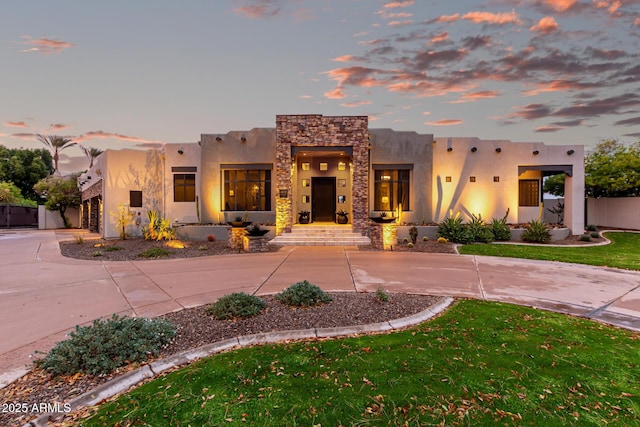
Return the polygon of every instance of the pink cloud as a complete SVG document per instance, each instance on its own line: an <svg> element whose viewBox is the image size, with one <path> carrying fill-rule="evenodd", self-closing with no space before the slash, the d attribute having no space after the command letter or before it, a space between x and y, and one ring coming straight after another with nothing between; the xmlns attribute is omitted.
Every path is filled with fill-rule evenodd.
<svg viewBox="0 0 640 427"><path fill-rule="evenodd" d="M463 123L463 120L459 119L443 119L433 122L428 121L424 123L432 126L447 126L458 125Z"/></svg>
<svg viewBox="0 0 640 427"><path fill-rule="evenodd" d="M56 123L58 124L50 124L50 128L55 130L59 130L67 128L68 126L64 124Z"/></svg>
<svg viewBox="0 0 640 427"><path fill-rule="evenodd" d="M340 105L346 107L350 108L353 108L365 105L371 105L372 103L372 101L366 100L362 100L360 101L356 101L348 103L343 103Z"/></svg>
<svg viewBox="0 0 640 427"><path fill-rule="evenodd" d="M449 40L449 35L447 31L437 34L431 38L430 43L432 44L441 43Z"/></svg>
<svg viewBox="0 0 640 427"><path fill-rule="evenodd" d="M540 21L531 27L530 26L530 31L540 33L544 35L547 35L556 31L560 28L554 18L550 16L546 16L542 18L541 17Z"/></svg>
<svg viewBox="0 0 640 427"><path fill-rule="evenodd" d="M252 4L250 4L233 9L234 12L238 15L247 18L257 19L266 18L277 16L281 14L281 9L273 4L269 1L256 1Z"/></svg>
<svg viewBox="0 0 640 427"><path fill-rule="evenodd" d="M336 87L330 91L325 92L324 95L326 98L333 99L341 99L346 97L346 95L343 91L341 86Z"/></svg>
<svg viewBox="0 0 640 427"><path fill-rule="evenodd" d="M55 53L59 53L68 48L76 46L74 44L59 40L45 38L33 39L29 36L22 36L25 40L23 44L34 47L20 51L21 53L32 52L40 52L44 54Z"/></svg>
<svg viewBox="0 0 640 427"><path fill-rule="evenodd" d="M444 15L437 18L434 22L454 22L460 19L460 15L456 13L457 14L451 15Z"/></svg>
<svg viewBox="0 0 640 427"><path fill-rule="evenodd" d="M22 139L34 139L36 138L36 134L32 133L15 133L10 135L13 137L14 137Z"/></svg>
<svg viewBox="0 0 640 427"><path fill-rule="evenodd" d="M543 3L552 9L557 12L564 12L568 10L576 4L578 0L545 0Z"/></svg>
<svg viewBox="0 0 640 427"><path fill-rule="evenodd" d="M462 19L468 20L474 23L481 24L490 24L501 25L513 23L516 24L520 24L521 22L519 17L514 10L508 13L474 12L469 12L462 16Z"/></svg>
<svg viewBox="0 0 640 427"><path fill-rule="evenodd" d="M403 21L391 21L387 23L388 26L395 27L405 26L413 24L413 21L411 20L405 20Z"/></svg>
<svg viewBox="0 0 640 427"><path fill-rule="evenodd" d="M564 129L563 127L557 126L542 126L535 129L535 132L540 133L547 133L556 132Z"/></svg>
<svg viewBox="0 0 640 427"><path fill-rule="evenodd" d="M468 93L463 95L457 100L450 102L453 103L458 103L473 102L479 100L496 98L503 93L499 91L495 91L488 90L484 91L480 91Z"/></svg>
<svg viewBox="0 0 640 427"><path fill-rule="evenodd" d="M622 5L621 1L616 0L612 1L608 0L598 0L593 2L596 4L594 4L596 8L601 9L605 9L611 14L615 14Z"/></svg>
<svg viewBox="0 0 640 427"><path fill-rule="evenodd" d="M131 142L135 142L143 144L154 144L161 143L161 141L146 140L142 138L130 136L115 133L111 133L100 131L91 131L81 135L75 138L73 138L74 142L83 142L92 139L114 139Z"/></svg>
<svg viewBox="0 0 640 427"><path fill-rule="evenodd" d="M3 123L5 124L3 125L10 127L16 127L25 128L29 126L24 121L14 122L8 121Z"/></svg>
<svg viewBox="0 0 640 427"><path fill-rule="evenodd" d="M635 19L634 24L638 26L640 26L640 17L639 17Z"/></svg>
<svg viewBox="0 0 640 427"><path fill-rule="evenodd" d="M333 59L333 61L340 62L348 62L352 61L356 59L356 57L352 55L343 55Z"/></svg>
<svg viewBox="0 0 640 427"><path fill-rule="evenodd" d="M540 94L540 93L553 92L569 91L573 90L584 89L590 85L581 84L581 83L568 80L555 80L548 82L542 82L535 84L535 88L522 92L523 95L528 96L534 96Z"/></svg>
<svg viewBox="0 0 640 427"><path fill-rule="evenodd" d="M416 0L407 0L403 1L394 1L384 4L383 7L387 9L394 8L401 8L410 6L414 4Z"/></svg>

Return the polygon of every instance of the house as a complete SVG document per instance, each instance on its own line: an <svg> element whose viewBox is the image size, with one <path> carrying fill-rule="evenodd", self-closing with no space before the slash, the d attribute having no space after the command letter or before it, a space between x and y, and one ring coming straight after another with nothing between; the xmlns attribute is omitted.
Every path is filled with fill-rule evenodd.
<svg viewBox="0 0 640 427"><path fill-rule="evenodd" d="M131 210L135 217L130 232L135 234L146 219L146 210L155 209L175 224L204 223L225 223L245 214L254 222L275 224L277 235L289 232L298 221L298 211L310 210L313 223L334 222L337 210L347 210L352 230L367 235L370 218L384 212L392 216L402 212L402 221L409 223L436 223L459 212L469 220L474 214L486 219L507 217L508 223L523 223L539 218L542 210L542 182L545 175L565 173L565 224L577 235L584 230L584 182L583 145L552 146L541 143L516 143L506 140L481 140L477 138L434 138L432 134L369 128L366 116L277 115L275 128L255 128L248 131L232 131L225 134L202 134L199 143L166 144L160 149L138 150L106 150L80 179L83 196L83 226L110 238L119 236L114 217L120 204Z"/></svg>

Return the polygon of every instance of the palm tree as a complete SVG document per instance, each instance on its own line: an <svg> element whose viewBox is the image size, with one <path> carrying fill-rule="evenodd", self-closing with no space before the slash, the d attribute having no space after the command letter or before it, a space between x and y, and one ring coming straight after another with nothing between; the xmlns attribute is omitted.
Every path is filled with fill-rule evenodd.
<svg viewBox="0 0 640 427"><path fill-rule="evenodd" d="M63 149L77 145L77 143L74 143L69 139L55 135L43 135L37 134L38 140L51 149L53 152L54 167L55 171L58 171L59 151L62 151Z"/></svg>
<svg viewBox="0 0 640 427"><path fill-rule="evenodd" d="M94 161L98 156L104 152L105 151L98 148L90 147L88 148L83 146L79 146L85 155L89 158L90 162L89 169L93 168Z"/></svg>

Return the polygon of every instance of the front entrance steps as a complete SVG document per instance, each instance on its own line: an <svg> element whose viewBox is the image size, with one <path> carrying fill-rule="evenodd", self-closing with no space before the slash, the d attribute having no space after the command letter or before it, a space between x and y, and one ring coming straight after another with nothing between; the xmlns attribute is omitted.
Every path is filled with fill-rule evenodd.
<svg viewBox="0 0 640 427"><path fill-rule="evenodd" d="M370 245L370 239L358 233L353 232L351 224L344 225L332 224L294 224L291 233L284 233L269 241L269 244L281 246L347 246Z"/></svg>

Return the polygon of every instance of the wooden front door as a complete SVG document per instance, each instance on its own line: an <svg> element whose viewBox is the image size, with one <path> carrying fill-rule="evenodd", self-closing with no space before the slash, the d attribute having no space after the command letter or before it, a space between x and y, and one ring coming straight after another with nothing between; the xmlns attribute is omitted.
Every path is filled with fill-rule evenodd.
<svg viewBox="0 0 640 427"><path fill-rule="evenodd" d="M336 177L314 177L312 180L312 186L311 190L312 196L312 221L324 221L335 222L336 200Z"/></svg>

